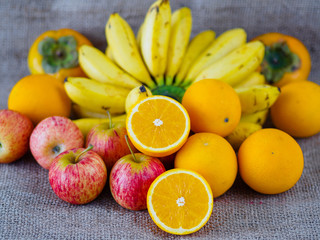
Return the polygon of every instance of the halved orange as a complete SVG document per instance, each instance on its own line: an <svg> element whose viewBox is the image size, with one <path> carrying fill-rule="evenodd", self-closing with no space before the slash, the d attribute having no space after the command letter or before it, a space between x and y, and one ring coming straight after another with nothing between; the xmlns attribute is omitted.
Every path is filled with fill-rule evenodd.
<svg viewBox="0 0 320 240"><path fill-rule="evenodd" d="M207 181L202 176L195 172L189 170L173 169L165 172L156 178L149 188L147 196L147 203L148 211L152 219L158 227L167 232L178 235L183 235L192 233L197 231L204 226L209 219L211 215L213 207L213 195L210 187Z"/></svg>
<svg viewBox="0 0 320 240"><path fill-rule="evenodd" d="M170 155L180 149L187 139L190 131L190 121L189 116L185 108L177 101L171 98L163 96L154 96L150 97L147 97L136 104L127 115L126 125L129 138L135 147L144 154L156 157L162 157Z"/></svg>

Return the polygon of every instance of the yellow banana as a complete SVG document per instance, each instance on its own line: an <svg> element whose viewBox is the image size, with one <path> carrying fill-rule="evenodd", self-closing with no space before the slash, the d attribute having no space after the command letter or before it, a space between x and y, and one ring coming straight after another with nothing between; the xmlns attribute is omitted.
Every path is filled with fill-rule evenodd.
<svg viewBox="0 0 320 240"><path fill-rule="evenodd" d="M184 79L190 67L197 57L214 41L215 36L215 32L211 30L207 30L207 31L202 32L195 36L191 41L187 49L180 68L175 78L175 84L173 85L179 85Z"/></svg>
<svg viewBox="0 0 320 240"><path fill-rule="evenodd" d="M239 123L237 126L230 135L227 136L226 139L232 146L235 150L238 150L243 141L253 133L261 129L262 128L260 124L253 123L249 122L239 122Z"/></svg>
<svg viewBox="0 0 320 240"><path fill-rule="evenodd" d="M192 24L192 18L191 11L188 7L184 7L175 11L172 15L170 38L168 50L168 55L166 73L166 85L172 85L174 77L178 71L183 59L186 50L189 42L191 32Z"/></svg>
<svg viewBox="0 0 320 240"><path fill-rule="evenodd" d="M191 67L186 77L186 81L193 81L201 71L208 67L212 64L226 55L235 49L236 49L245 44L247 36L245 31L240 28L232 29L227 31L222 34L214 41L211 44L195 61Z"/></svg>
<svg viewBox="0 0 320 240"><path fill-rule="evenodd" d="M115 64L104 54L99 50L93 47L85 45L82 45L79 49L79 63L81 67L84 71L89 77L98 81L104 83L112 84L116 86L123 87L131 89L137 86L141 85L141 83L128 74L126 73Z"/></svg>
<svg viewBox="0 0 320 240"><path fill-rule="evenodd" d="M249 87L237 88L235 90L237 93L239 97L241 103L241 107L242 113L255 113L255 112L264 110L270 108L277 99L280 94L280 90L278 87L272 86L265 84L261 85L257 85Z"/></svg>
<svg viewBox="0 0 320 240"><path fill-rule="evenodd" d="M264 45L258 41L253 41L255 42L250 42L234 50L230 53L215 62L206 68L196 77L195 82L205 79L211 78L220 80L225 82L233 86L240 82L243 79L257 69L263 59L264 53Z"/></svg>
<svg viewBox="0 0 320 240"><path fill-rule="evenodd" d="M151 78L145 65L143 61L139 51L134 33L131 28L129 24L117 13L110 14L110 16L105 28L106 36L108 43L112 49L113 56L118 65L127 72L141 82L153 88L155 85Z"/></svg>
<svg viewBox="0 0 320 240"><path fill-rule="evenodd" d="M135 104L136 104L143 99L147 97L152 96L152 92L147 88L143 85L138 87L137 87L131 90L128 95L126 99L125 105L126 113L128 113Z"/></svg>
<svg viewBox="0 0 320 240"><path fill-rule="evenodd" d="M109 45L106 47L105 54L111 61L117 65L117 64L113 56L111 47Z"/></svg>
<svg viewBox="0 0 320 240"><path fill-rule="evenodd" d="M130 90L105 83L101 83L97 81L84 78L75 78L69 77L64 84L65 89L67 94L72 101L77 104L87 109L95 112L99 112L108 110L112 114L119 114L125 112L125 100Z"/></svg>
<svg viewBox="0 0 320 240"><path fill-rule="evenodd" d="M234 86L232 87L236 88L241 87L246 87L256 85L264 84L266 83L264 75L258 72L253 71L249 76L248 76L242 80L237 84Z"/></svg>
<svg viewBox="0 0 320 240"><path fill-rule="evenodd" d="M81 118L79 119L73 120L73 121L79 128L84 136L85 137L86 137L89 131L95 126L101 123L109 123L109 119L105 118ZM112 118L112 122L114 123L119 122L125 122L126 120L126 114L124 114Z"/></svg>
<svg viewBox="0 0 320 240"><path fill-rule="evenodd" d="M147 13L144 22L141 35L141 52L144 60L151 74L155 79L158 85L164 85L164 76L166 69L167 57L169 41L170 37L171 21L171 10L169 0L159 0L152 4Z"/></svg>
<svg viewBox="0 0 320 240"><path fill-rule="evenodd" d="M88 109L77 104L73 103L72 108L73 113L74 113L76 118L107 118L108 116L105 110L104 112L103 110L98 112L92 111Z"/></svg>
<svg viewBox="0 0 320 240"><path fill-rule="evenodd" d="M141 47L140 49L141 45L141 41L142 29L144 24L143 22L140 26L136 36L137 45L140 52L141 54Z"/></svg>
<svg viewBox="0 0 320 240"><path fill-rule="evenodd" d="M241 117L240 121L243 122L248 122L258 124L262 125L261 126L265 123L268 116L269 110L269 108L267 108L267 109L255 112L255 113L242 114Z"/></svg>

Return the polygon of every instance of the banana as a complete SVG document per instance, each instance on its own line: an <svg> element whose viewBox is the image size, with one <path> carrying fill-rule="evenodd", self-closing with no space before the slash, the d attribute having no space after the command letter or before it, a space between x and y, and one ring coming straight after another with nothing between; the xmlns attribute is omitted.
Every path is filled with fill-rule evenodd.
<svg viewBox="0 0 320 240"><path fill-rule="evenodd" d="M140 49L141 45L141 36L144 23L144 21L140 26L137 33L136 39L138 48L141 54L141 47Z"/></svg>
<svg viewBox="0 0 320 240"><path fill-rule="evenodd" d="M215 37L215 32L211 30L207 30L207 31L202 32L195 36L191 41L187 49L180 68L175 78L175 84L176 86L180 84L184 79L190 67L197 57L214 41Z"/></svg>
<svg viewBox="0 0 320 240"><path fill-rule="evenodd" d="M105 54L111 61L117 65L117 64L112 53L112 50L110 46L109 45L106 47Z"/></svg>
<svg viewBox="0 0 320 240"><path fill-rule="evenodd" d="M144 22L141 34L141 52L144 60L151 74L155 79L158 85L160 86L164 84L164 75L166 70L167 62L167 57L169 41L170 37L171 21L171 10L169 0L158 0L152 4L147 13Z"/></svg>
<svg viewBox="0 0 320 240"><path fill-rule="evenodd" d="M115 64L104 54L99 50L93 47L85 45L82 45L79 49L79 63L81 67L88 76L93 79L103 83L113 84L113 85L126 88L131 89L137 86L141 85L141 83L128 74L126 73Z"/></svg>
<svg viewBox="0 0 320 240"><path fill-rule="evenodd" d="M243 79L257 69L263 59L264 53L264 45L258 41L253 41L255 42L250 42L234 50L222 58L218 60L209 66L199 73L194 82L209 78L218 79L227 83L233 86L240 82Z"/></svg>
<svg viewBox="0 0 320 240"><path fill-rule="evenodd" d="M75 115L76 118L104 118L108 117L106 111L95 112L81 106L77 104L73 103L72 106L72 110Z"/></svg>
<svg viewBox="0 0 320 240"><path fill-rule="evenodd" d="M234 86L234 88L245 87L256 85L264 84L266 83L264 75L258 72L252 72L251 74Z"/></svg>
<svg viewBox="0 0 320 240"><path fill-rule="evenodd" d="M235 150L238 150L243 141L253 133L261 129L262 128L260 124L253 123L249 122L239 122L239 123L237 126L230 135L227 136L226 139L232 146Z"/></svg>
<svg viewBox="0 0 320 240"><path fill-rule="evenodd" d="M81 119L72 120L78 127L84 136L85 137L86 137L89 131L95 126L101 123L109 123L109 119L105 118L106 119L100 118L79 118ZM119 122L125 122L126 120L126 114L124 114L112 118L112 122L114 123Z"/></svg>
<svg viewBox="0 0 320 240"><path fill-rule="evenodd" d="M183 59L186 50L189 42L191 32L192 24L192 18L191 11L188 7L184 7L175 11L172 15L171 27L169 44L168 51L168 55L166 73L166 85L172 85L174 77L178 71Z"/></svg>
<svg viewBox="0 0 320 240"><path fill-rule="evenodd" d="M212 43L195 61L191 67L186 77L186 81L193 81L200 72L235 49L236 49L245 44L247 36L245 31L241 28L232 29L227 31L222 34L214 41Z"/></svg>
<svg viewBox="0 0 320 240"><path fill-rule="evenodd" d="M101 83L97 81L84 78L69 77L64 84L65 89L67 94L72 101L77 104L91 111L98 112L109 110L110 114L120 114L125 112L125 100L130 90L105 83Z"/></svg>
<svg viewBox="0 0 320 240"><path fill-rule="evenodd" d="M280 94L280 88L273 86L265 84L261 85L257 85L249 87L237 88L235 90L239 97L241 103L241 107L242 113L255 113L255 112L264 110L270 108L277 99Z"/></svg>
<svg viewBox="0 0 320 240"><path fill-rule="evenodd" d="M155 87L155 85L149 74L140 54L134 33L131 28L129 24L117 13L111 14L107 23L105 29L106 36L108 43L112 49L113 56L118 65L127 72L135 78L141 82L144 83L150 87Z"/></svg>
<svg viewBox="0 0 320 240"><path fill-rule="evenodd" d="M152 92L147 88L143 85L139 86L141 87L137 87L131 90L128 95L126 99L125 105L126 113L130 113L129 112L133 106L137 104L138 102L147 97L152 96Z"/></svg>
<svg viewBox="0 0 320 240"><path fill-rule="evenodd" d="M244 114L242 114L241 117L240 121L243 122L249 122L257 124L260 124L262 127L264 123L265 123L268 116L269 110L270 109L264 109L266 110L262 110L254 113Z"/></svg>

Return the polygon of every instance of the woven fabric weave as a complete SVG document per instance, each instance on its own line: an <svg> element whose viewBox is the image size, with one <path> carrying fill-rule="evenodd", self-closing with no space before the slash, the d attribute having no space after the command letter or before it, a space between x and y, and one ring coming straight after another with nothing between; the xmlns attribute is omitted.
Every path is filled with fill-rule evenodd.
<svg viewBox="0 0 320 240"><path fill-rule="evenodd" d="M293 188L284 193L270 196L258 194L245 185L239 177L232 188L224 195L215 200L213 212L209 222L199 231L189 236L181 237L168 234L161 230L154 224L146 211L133 212L120 207L113 199L107 186L100 196L95 201L83 206L71 205L60 200L51 189L48 179L48 171L40 167L29 153L20 160L13 163L0 165L0 239L185 239L320 239L320 134L306 139L297 139L304 153L305 166L302 178ZM0 54L1 58L0 71L0 109L7 108L7 98L12 87L20 79L29 74L27 64L28 49L37 36L48 29L71 28L82 33L90 39L96 47L104 50L106 46L104 27L109 15L114 12L119 12L136 32L153 0L103 0L90 1L80 0L54 0L48 1L26 0L0 0ZM282 0L278 1L268 0L259 1L249 0L236 1L230 0L221 1L217 0L171 0L171 6L173 10L185 5L192 9L193 19L192 36L209 28L219 34L226 30L237 27L243 27L247 32L249 40L260 34L268 32L280 32L297 37L305 44L310 52L313 64L309 80L320 83L320 0L307 1L295 0L288 1Z"/></svg>

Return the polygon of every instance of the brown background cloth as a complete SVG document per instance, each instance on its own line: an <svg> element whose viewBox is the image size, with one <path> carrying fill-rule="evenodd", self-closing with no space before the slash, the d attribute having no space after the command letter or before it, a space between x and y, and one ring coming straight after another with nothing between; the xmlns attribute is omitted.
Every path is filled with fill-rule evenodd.
<svg viewBox="0 0 320 240"><path fill-rule="evenodd" d="M95 201L83 206L71 205L60 200L52 191L48 179L48 171L41 168L29 154L14 163L0 165L0 239L175 239L320 239L320 134L309 138L297 140L304 152L305 166L302 178L293 188L284 193L276 195L265 195L259 194L248 188L238 177L233 187L224 195L215 200L213 212L209 221L200 231L187 236L181 237L168 234L158 228L152 221L146 210L137 212L127 210L119 206L113 199L107 186L100 196ZM119 12L129 23L136 32L153 0L144 1L134 0L98 0L94 1L76 0L49 0L45 1L27 0L0 0L0 54L1 58L0 71L0 108L7 108L7 98L12 87L20 79L29 74L27 66L28 49L37 36L48 29L71 28L85 34L97 48L104 50L106 46L104 27L109 15L114 12ZM247 32L249 40L260 34L268 32L280 32L297 37L305 44L310 52L313 65L309 80L320 83L320 1L296 0L284 1L262 0L258 1L250 0L240 1L224 0L171 0L171 6L173 10L185 5L192 9L193 19L192 36L209 28L219 34L226 30L237 27L243 27Z"/></svg>

